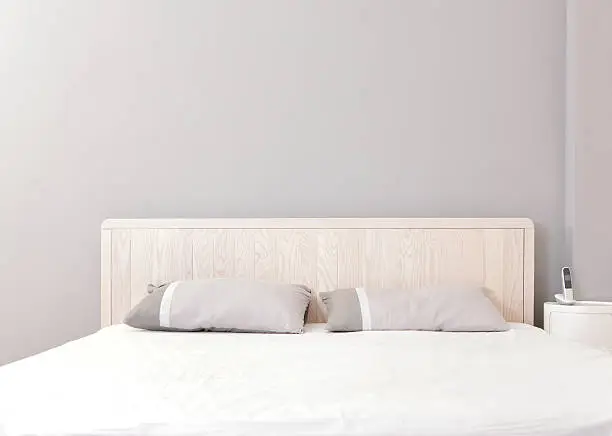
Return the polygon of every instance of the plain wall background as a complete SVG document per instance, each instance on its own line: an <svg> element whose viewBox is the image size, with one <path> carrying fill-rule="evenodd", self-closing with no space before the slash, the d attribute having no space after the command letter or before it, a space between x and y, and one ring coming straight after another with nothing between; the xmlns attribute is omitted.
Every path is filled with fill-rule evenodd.
<svg viewBox="0 0 612 436"><path fill-rule="evenodd" d="M610 283L610 271L612 264L612 49L612 3L608 0L569 0L568 6L568 148L574 156L573 176L574 190L570 201L574 203L572 220L568 222L573 228L573 259L576 273L578 297L609 300L612 296L612 287Z"/></svg>
<svg viewBox="0 0 612 436"><path fill-rule="evenodd" d="M528 216L537 222L536 319L541 319L541 303L556 291L564 247L565 2L557 0L425 0L181 1L136 0L30 1L7 0L0 3L0 188L2 199L0 230L0 364L92 332L99 327L99 225L104 218L153 217L438 216Z"/></svg>

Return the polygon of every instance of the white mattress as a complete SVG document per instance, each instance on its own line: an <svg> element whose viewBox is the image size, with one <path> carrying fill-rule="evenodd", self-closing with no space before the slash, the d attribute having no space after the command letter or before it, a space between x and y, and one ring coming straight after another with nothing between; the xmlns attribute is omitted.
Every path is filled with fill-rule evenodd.
<svg viewBox="0 0 612 436"><path fill-rule="evenodd" d="M330 335L316 328L302 335L273 335L206 333L157 333L138 331L122 325L104 329L98 333L31 358L0 368L0 435L126 435L293 436L530 435L612 435L612 357L600 352L556 341L535 328L515 324L510 332L496 333L368 332Z"/></svg>

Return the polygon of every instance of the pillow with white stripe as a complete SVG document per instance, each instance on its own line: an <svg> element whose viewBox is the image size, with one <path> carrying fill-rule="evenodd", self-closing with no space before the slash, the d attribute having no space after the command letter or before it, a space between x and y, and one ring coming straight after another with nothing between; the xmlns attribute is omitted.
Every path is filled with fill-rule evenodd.
<svg viewBox="0 0 612 436"><path fill-rule="evenodd" d="M280 333L301 333L304 325L305 312L309 303L311 291L303 285L280 284L240 279L211 279L195 281L179 281L157 286L149 285L149 294L131 310L123 322L129 326L149 330L176 331L214 331Z"/></svg>
<svg viewBox="0 0 612 436"><path fill-rule="evenodd" d="M328 313L327 330L336 332L371 330L417 330L466 332L505 331L509 328L502 316L485 294L483 288L451 287L437 287L412 290L390 289L366 289L362 288L342 289L320 294Z"/></svg>

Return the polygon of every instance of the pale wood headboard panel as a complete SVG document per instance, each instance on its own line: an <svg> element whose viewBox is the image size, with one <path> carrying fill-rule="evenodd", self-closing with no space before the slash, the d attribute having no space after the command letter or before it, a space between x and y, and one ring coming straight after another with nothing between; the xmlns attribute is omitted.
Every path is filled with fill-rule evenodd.
<svg viewBox="0 0 612 436"><path fill-rule="evenodd" d="M101 326L120 323L126 314L146 293L146 285L178 280L217 277L243 277L306 284L317 292L342 287L400 287L407 288L440 283L466 283L483 284L491 291L489 295L508 320L533 324L534 302L534 224L528 219L403 218L399 219L365 218L313 218L309 219L163 219L107 220L102 225L102 265ZM316 297L307 317L311 321L324 321L326 315Z"/></svg>

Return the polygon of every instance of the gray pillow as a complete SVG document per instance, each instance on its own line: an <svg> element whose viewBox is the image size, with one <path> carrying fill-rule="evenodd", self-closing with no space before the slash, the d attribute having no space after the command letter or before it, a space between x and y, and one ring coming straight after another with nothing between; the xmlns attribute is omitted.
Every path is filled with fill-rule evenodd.
<svg viewBox="0 0 612 436"><path fill-rule="evenodd" d="M240 279L211 279L198 281L182 281L174 282L157 287L150 286L148 295L137 305L131 311L124 320L125 324L138 328L149 330L178 331L222 331L245 332L302 333L306 309L310 301L311 291L303 285L280 284Z"/></svg>
<svg viewBox="0 0 612 436"><path fill-rule="evenodd" d="M491 301L485 296L483 288L443 288L439 287L413 290L385 289L374 290L361 288L341 289L320 294L328 312L327 330L339 332L369 330L418 330L463 332L506 331L509 327Z"/></svg>

